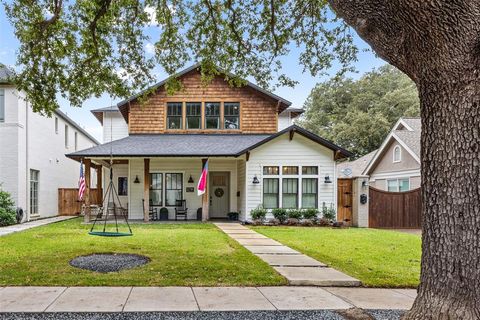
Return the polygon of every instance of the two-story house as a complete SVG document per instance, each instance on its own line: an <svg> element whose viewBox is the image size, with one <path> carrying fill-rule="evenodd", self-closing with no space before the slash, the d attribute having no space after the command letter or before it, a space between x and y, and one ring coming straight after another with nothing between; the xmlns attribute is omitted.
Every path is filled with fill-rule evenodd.
<svg viewBox="0 0 480 320"><path fill-rule="evenodd" d="M57 110L52 117L46 117L32 111L24 93L16 89L11 80L12 72L0 64L0 188L11 194L17 206L24 211L25 220L34 219L57 215L58 211L58 188L77 188L79 176L79 163L65 157L65 153L83 149L98 145L100 143L61 111Z"/></svg>
<svg viewBox="0 0 480 320"><path fill-rule="evenodd" d="M244 87L232 87L219 75L205 87L202 83L198 64L177 74L183 85L183 89L173 95L167 95L164 85L166 81L158 82L144 102L137 101L142 93L131 97L111 107L94 110L94 114L104 126L106 139L102 145L68 154L70 158L83 161L87 168L93 165L107 168L113 162L113 179L123 207L128 207L129 219L149 219L149 207L166 207L169 211L169 218L174 219L174 210L177 200L186 200L189 219L196 219L198 208L203 208L203 219L226 218L229 212L240 212L240 220L249 220L251 210L261 205L268 209L277 208L300 208L330 206L336 203L335 160L350 156L349 152L322 138L290 123L302 111L297 109L289 109L290 102L249 82ZM206 194L198 197L196 188L203 164L208 159L209 166L208 183Z"/></svg>

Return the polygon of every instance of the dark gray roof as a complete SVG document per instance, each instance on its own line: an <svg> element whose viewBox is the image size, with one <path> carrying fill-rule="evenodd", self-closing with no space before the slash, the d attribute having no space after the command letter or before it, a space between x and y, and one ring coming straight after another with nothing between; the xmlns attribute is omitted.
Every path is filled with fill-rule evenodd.
<svg viewBox="0 0 480 320"><path fill-rule="evenodd" d="M376 153L378 149L377 149L355 160L351 161L347 161L337 164L337 177L342 178L347 177L356 177L361 176L369 163ZM352 174L347 175L345 169L349 168Z"/></svg>
<svg viewBox="0 0 480 320"><path fill-rule="evenodd" d="M68 154L67 157L74 159L79 159L85 157L109 157L111 152L114 157L215 157L239 156L264 144L286 133L295 134L299 134L328 148L335 152L335 157L349 157L353 155L350 152L306 130L295 125L293 125L275 134L137 134L128 136L128 137L87 149Z"/></svg>
<svg viewBox="0 0 480 320"><path fill-rule="evenodd" d="M10 79L14 76L14 72L10 69L4 65L0 63L0 83L11 83L11 81Z"/></svg>
<svg viewBox="0 0 480 320"><path fill-rule="evenodd" d="M394 134L400 139L420 158L420 151L421 129L421 118L401 118L407 125L413 129L412 131L405 129L398 130L394 130Z"/></svg>
<svg viewBox="0 0 480 320"><path fill-rule="evenodd" d="M98 145L101 143L97 140L78 124L64 113L59 109L58 109L54 111L56 112L55 113L62 118L72 126L76 128L76 129L87 137L93 142Z"/></svg>
<svg viewBox="0 0 480 320"><path fill-rule="evenodd" d="M201 63L197 63L167 78L132 96L118 103L117 105L120 111L124 117L127 122L127 111L128 103L136 99L141 96L145 93L158 88L164 85L169 80L174 77L180 77L192 71L196 70L201 67ZM246 80L246 86L250 87L267 96L275 100L280 102L285 108L280 108L279 113L291 105L291 102L262 88L255 84L251 82ZM233 75L219 68L218 69L219 72L224 74Z"/></svg>

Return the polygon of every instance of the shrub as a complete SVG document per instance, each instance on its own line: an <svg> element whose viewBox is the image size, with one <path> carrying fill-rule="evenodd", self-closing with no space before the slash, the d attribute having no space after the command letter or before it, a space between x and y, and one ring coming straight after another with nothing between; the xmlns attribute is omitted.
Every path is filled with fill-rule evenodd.
<svg viewBox="0 0 480 320"><path fill-rule="evenodd" d="M327 208L325 205L322 210L323 219L324 218L330 220L334 220L336 216L336 212L332 205L330 208Z"/></svg>
<svg viewBox="0 0 480 320"><path fill-rule="evenodd" d="M267 212L267 210L262 207L264 206L260 205L258 207L250 211L250 214L253 220L258 220L262 221L265 219Z"/></svg>
<svg viewBox="0 0 480 320"><path fill-rule="evenodd" d="M284 223L287 219L288 217L287 210L282 208L274 208L276 209L272 209L272 213L275 219L277 219L280 223Z"/></svg>
<svg viewBox="0 0 480 320"><path fill-rule="evenodd" d="M0 190L0 226L5 226L12 225L16 223L16 211L14 205L15 204L9 193L4 191Z"/></svg>
<svg viewBox="0 0 480 320"><path fill-rule="evenodd" d="M322 218L318 220L317 224L320 226L329 226L330 224L330 220L327 219L322 217Z"/></svg>
<svg viewBox="0 0 480 320"><path fill-rule="evenodd" d="M302 219L303 214L301 210L297 209L289 209L288 212L288 217L292 219L296 219L298 220Z"/></svg>
<svg viewBox="0 0 480 320"><path fill-rule="evenodd" d="M315 208L306 208L308 209L303 209L303 215L304 219L316 220L318 216L319 210Z"/></svg>
<svg viewBox="0 0 480 320"><path fill-rule="evenodd" d="M293 226L297 225L299 224L299 220L295 218L289 218L286 223L288 224L286 225Z"/></svg>
<svg viewBox="0 0 480 320"><path fill-rule="evenodd" d="M314 224L314 222L310 219L304 219L303 221L302 219L301 225L304 226L313 226Z"/></svg>

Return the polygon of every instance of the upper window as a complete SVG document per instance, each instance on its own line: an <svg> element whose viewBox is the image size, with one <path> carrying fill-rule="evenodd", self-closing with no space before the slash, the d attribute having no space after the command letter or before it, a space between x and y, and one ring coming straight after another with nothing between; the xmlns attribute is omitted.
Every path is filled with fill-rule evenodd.
<svg viewBox="0 0 480 320"><path fill-rule="evenodd" d="M167 103L167 128L170 129L181 129L183 128L182 123L183 123L182 114L182 102L171 102Z"/></svg>
<svg viewBox="0 0 480 320"><path fill-rule="evenodd" d="M37 214L38 212L39 198L39 171L37 170L30 169L30 214Z"/></svg>
<svg viewBox="0 0 480 320"><path fill-rule="evenodd" d="M201 129L201 103L199 102L187 102L186 105L186 128L189 129Z"/></svg>
<svg viewBox="0 0 480 320"><path fill-rule="evenodd" d="M59 127L58 126L58 119L59 118L55 117L55 133L58 134Z"/></svg>
<svg viewBox="0 0 480 320"><path fill-rule="evenodd" d="M237 102L225 102L224 105L224 128L227 129L239 129L239 118L240 104Z"/></svg>
<svg viewBox="0 0 480 320"><path fill-rule="evenodd" d="M68 131L69 129L68 125L65 125L65 134L64 138L65 142L65 148L68 148L69 146L69 137L68 133L69 135Z"/></svg>
<svg viewBox="0 0 480 320"><path fill-rule="evenodd" d="M74 146L76 152L78 149L78 134L76 131L74 134Z"/></svg>
<svg viewBox="0 0 480 320"><path fill-rule="evenodd" d="M216 102L206 102L205 105L205 128L208 129L219 129L220 127L220 103Z"/></svg>
<svg viewBox="0 0 480 320"><path fill-rule="evenodd" d="M128 181L127 177L118 177L118 195L121 196L127 196L128 194Z"/></svg>
<svg viewBox="0 0 480 320"><path fill-rule="evenodd" d="M400 162L401 160L401 148L398 144L397 146L395 146L393 153L393 162Z"/></svg>
<svg viewBox="0 0 480 320"><path fill-rule="evenodd" d="M298 166L284 166L283 165L282 170L283 175L298 175Z"/></svg>
<svg viewBox="0 0 480 320"><path fill-rule="evenodd" d="M4 122L5 120L5 93L4 89L0 89L0 122Z"/></svg>
<svg viewBox="0 0 480 320"><path fill-rule="evenodd" d="M264 166L263 169L263 174L266 175L278 175L279 173L279 167L277 166Z"/></svg>

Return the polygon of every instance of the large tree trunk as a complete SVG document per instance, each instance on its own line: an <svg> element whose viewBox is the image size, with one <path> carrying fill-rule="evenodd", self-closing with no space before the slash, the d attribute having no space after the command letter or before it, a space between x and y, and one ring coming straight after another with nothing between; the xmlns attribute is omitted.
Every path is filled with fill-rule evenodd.
<svg viewBox="0 0 480 320"><path fill-rule="evenodd" d="M443 1L383 0L330 0L333 9L366 40L380 56L407 74L417 84L421 102L422 134L421 138L422 152L421 157L423 224L421 280L417 298L411 310L405 315L404 319L480 319L480 5L480 1L456 0Z"/></svg>
<svg viewBox="0 0 480 320"><path fill-rule="evenodd" d="M451 82L439 81L424 83L419 86L422 121L422 170L423 229L421 283L418 292L418 296L412 309L404 318L409 319L480 319L480 163L480 91L478 73L473 72Z"/></svg>

